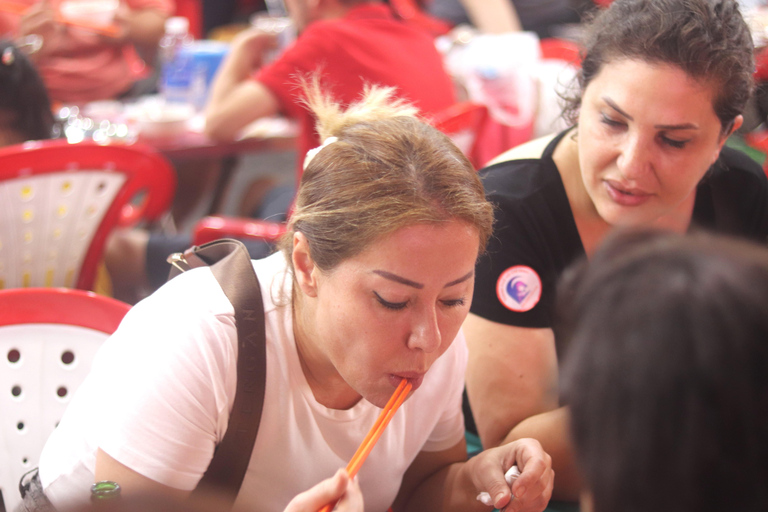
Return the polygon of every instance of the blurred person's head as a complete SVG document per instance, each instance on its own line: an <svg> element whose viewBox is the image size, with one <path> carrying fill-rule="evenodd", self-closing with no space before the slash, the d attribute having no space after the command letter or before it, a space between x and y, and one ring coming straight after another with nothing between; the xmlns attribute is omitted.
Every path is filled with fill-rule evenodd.
<svg viewBox="0 0 768 512"><path fill-rule="evenodd" d="M35 67L25 54L10 41L2 40L0 44L0 100L0 145L9 145L26 141L51 138L54 120L49 98L44 84Z"/></svg>
<svg viewBox="0 0 768 512"><path fill-rule="evenodd" d="M612 234L591 260L575 266L564 276L559 295L560 324L557 333L567 346L562 379L563 398L570 404L572 435L577 457L586 484L585 505L595 512L663 512L768 511L768 340L768 249L747 242L708 235L685 236L642 231Z"/></svg>

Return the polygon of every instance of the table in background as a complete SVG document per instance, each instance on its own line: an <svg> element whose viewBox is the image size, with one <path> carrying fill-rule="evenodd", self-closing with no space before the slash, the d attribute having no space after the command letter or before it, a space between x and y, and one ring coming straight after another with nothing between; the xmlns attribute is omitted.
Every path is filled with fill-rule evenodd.
<svg viewBox="0 0 768 512"><path fill-rule="evenodd" d="M190 162L198 160L221 160L221 165L208 210L208 215L220 212L226 190L235 169L239 156L249 153L286 151L295 149L298 130L296 123L282 117L272 117L256 120L244 129L239 139L227 142L219 142L212 140L203 133L204 118L202 113L198 113L184 123L183 127L166 136L142 136L140 114L142 109L157 104L157 97L151 96L129 102L111 101L102 101L90 103L81 107L69 105L58 108L59 134L74 143L87 139L108 143L130 143L138 142L151 146L175 162Z"/></svg>
<svg viewBox="0 0 768 512"><path fill-rule="evenodd" d="M287 151L296 149L296 135L285 133L273 136L249 136L230 142L214 142L202 133L194 131L190 131L176 137L157 139L146 139L139 136L137 140L153 147L170 159L176 161L186 161L200 159L221 159L221 169L217 179L208 211L209 216L220 212L226 191L236 168L239 156L248 153Z"/></svg>

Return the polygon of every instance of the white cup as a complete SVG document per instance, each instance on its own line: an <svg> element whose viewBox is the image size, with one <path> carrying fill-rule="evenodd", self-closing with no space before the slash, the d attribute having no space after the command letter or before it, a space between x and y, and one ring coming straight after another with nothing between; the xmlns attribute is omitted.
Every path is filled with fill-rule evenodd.
<svg viewBox="0 0 768 512"><path fill-rule="evenodd" d="M83 22L99 26L107 26L112 24L119 5L119 0L66 0L59 5L60 14L66 19L75 22Z"/></svg>
<svg viewBox="0 0 768 512"><path fill-rule="evenodd" d="M268 52L264 57L264 63L270 62L276 58L295 40L296 36L295 28L292 21L289 17L279 16L273 16L261 13L255 13L250 19L251 26L267 33L274 34L277 39L277 48Z"/></svg>

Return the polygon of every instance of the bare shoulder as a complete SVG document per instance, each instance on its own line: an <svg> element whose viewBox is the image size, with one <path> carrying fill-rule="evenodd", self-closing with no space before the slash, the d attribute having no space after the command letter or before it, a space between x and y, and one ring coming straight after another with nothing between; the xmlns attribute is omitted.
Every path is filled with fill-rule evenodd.
<svg viewBox="0 0 768 512"><path fill-rule="evenodd" d="M540 138L529 141L504 152L486 164L488 166L507 161L535 158L540 158L547 146L557 134L551 134Z"/></svg>

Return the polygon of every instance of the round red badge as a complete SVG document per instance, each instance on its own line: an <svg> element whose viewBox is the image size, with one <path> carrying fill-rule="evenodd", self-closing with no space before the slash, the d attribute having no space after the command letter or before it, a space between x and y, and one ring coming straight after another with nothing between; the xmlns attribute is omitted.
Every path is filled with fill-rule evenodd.
<svg viewBox="0 0 768 512"><path fill-rule="evenodd" d="M500 276L497 282L496 290L499 301L508 309L517 312L525 312L530 310L539 302L541 295L541 281L537 273L531 268L527 266L519 265L506 269Z"/></svg>

